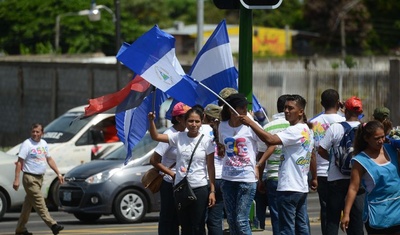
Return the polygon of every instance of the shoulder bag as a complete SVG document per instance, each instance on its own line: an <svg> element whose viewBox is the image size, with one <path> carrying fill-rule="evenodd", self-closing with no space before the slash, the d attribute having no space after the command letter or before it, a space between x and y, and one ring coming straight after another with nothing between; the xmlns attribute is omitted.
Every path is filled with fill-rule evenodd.
<svg viewBox="0 0 400 235"><path fill-rule="evenodd" d="M164 174L160 174L158 169L154 167L152 167L152 168L145 172L141 180L141 181L145 188L149 189L152 193L157 193L160 189ZM174 163L169 167L170 169L175 166L176 163Z"/></svg>
<svg viewBox="0 0 400 235"><path fill-rule="evenodd" d="M175 202L178 211L186 207L191 204L197 200L197 198L191 187L187 177L187 175L189 172L193 157L194 153L196 150L204 135L205 134L202 134L199 139L191 155L190 159L186 173L186 175L180 182L175 185L173 189Z"/></svg>

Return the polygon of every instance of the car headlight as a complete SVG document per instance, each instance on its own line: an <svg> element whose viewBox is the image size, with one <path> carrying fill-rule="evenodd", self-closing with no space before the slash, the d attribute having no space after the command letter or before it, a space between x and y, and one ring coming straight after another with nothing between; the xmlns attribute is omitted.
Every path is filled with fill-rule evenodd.
<svg viewBox="0 0 400 235"><path fill-rule="evenodd" d="M86 179L85 180L86 183L92 184L96 184L101 183L106 181L110 178L117 172L121 169L119 168L115 168L113 169L107 170L91 176Z"/></svg>

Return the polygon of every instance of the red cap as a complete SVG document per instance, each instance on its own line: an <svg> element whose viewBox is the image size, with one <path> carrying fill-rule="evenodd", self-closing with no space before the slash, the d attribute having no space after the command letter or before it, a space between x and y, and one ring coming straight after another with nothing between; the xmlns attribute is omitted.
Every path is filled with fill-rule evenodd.
<svg viewBox="0 0 400 235"><path fill-rule="evenodd" d="M172 112L172 116L177 116L185 114L189 109L190 109L192 108L188 106L181 102L178 102L173 108Z"/></svg>
<svg viewBox="0 0 400 235"><path fill-rule="evenodd" d="M358 97L354 96L345 101L345 107L346 109L355 113L360 114L363 112L362 106L362 102L361 101Z"/></svg>

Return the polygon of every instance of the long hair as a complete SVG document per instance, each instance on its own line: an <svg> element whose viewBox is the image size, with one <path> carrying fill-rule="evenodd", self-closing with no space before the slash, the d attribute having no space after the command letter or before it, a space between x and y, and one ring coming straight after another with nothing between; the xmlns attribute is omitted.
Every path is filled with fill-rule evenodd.
<svg viewBox="0 0 400 235"><path fill-rule="evenodd" d="M384 130L384 127L382 123L378 121L374 120L375 121L371 121L359 125L356 131L355 138L353 142L354 146L354 149L353 154L356 155L363 151L368 147L368 143L365 140L365 138L368 138L374 135L377 129L381 129Z"/></svg>

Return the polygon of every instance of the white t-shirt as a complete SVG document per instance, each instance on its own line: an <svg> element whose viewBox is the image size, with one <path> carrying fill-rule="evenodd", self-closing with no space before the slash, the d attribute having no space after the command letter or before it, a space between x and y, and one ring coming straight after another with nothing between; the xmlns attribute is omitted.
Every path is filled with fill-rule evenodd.
<svg viewBox="0 0 400 235"><path fill-rule="evenodd" d="M306 193L309 191L308 184L308 174L310 166L311 156L314 144L313 143L313 133L305 123L299 123L298 124L291 126L276 134L282 142L283 146L283 154L281 158L281 165L278 172L279 177L277 191L290 191Z"/></svg>
<svg viewBox="0 0 400 235"><path fill-rule="evenodd" d="M265 143L261 141L250 127L243 125L234 128L229 125L228 121L224 121L219 124L218 133L219 131L219 142L225 146L225 155L223 159L222 179L231 181L244 182L256 182L257 180L255 176L256 155L258 151L262 152L265 151L266 147ZM257 144L261 145L263 149L259 149Z"/></svg>
<svg viewBox="0 0 400 235"><path fill-rule="evenodd" d="M324 137L320 141L319 146L330 152L331 147L336 146L334 147L338 147L341 140L344 134L344 130L343 126L339 123L335 123L330 126L326 132ZM329 162L328 177L327 181L333 181L343 179L350 179L350 176L344 175L343 175L335 164L335 160L330 158ZM361 123L358 121L351 121L347 123L352 127L356 127Z"/></svg>
<svg viewBox="0 0 400 235"><path fill-rule="evenodd" d="M169 167L176 162L177 148L173 147L167 143L161 142L159 142L154 151L160 155L162 157L161 162L164 166ZM163 134L177 133L178 132L175 128L171 127L166 130L165 130ZM173 180L171 176L167 174L165 174L163 178L166 182L173 183ZM170 169L174 172L176 172L175 166ZM162 174L162 172L159 173Z"/></svg>
<svg viewBox="0 0 400 235"><path fill-rule="evenodd" d="M222 157L218 156L217 146L215 142L216 141L213 141L214 147L215 148L214 157L215 176L215 179L221 179L222 177ZM207 135L213 140L214 140L214 134L213 130L211 126L207 124L203 124L200 130L201 133Z"/></svg>
<svg viewBox="0 0 400 235"><path fill-rule="evenodd" d="M24 159L24 162L22 170L24 172L41 175L40 174L45 174L46 170L47 158L50 157L48 149L48 146L46 141L42 139L37 143L30 138L23 142L20 148L18 155L20 158Z"/></svg>
<svg viewBox="0 0 400 235"><path fill-rule="evenodd" d="M321 139L325 136L326 131L330 126L331 124L339 122L345 121L345 118L340 115L335 113L336 114L321 114L311 119L310 122L313 123L314 141L314 150L317 157L316 159L317 167L317 176L327 177L328 175L329 161L322 158L318 153L319 141L320 143Z"/></svg>
<svg viewBox="0 0 400 235"><path fill-rule="evenodd" d="M192 188L195 188L207 185L208 184L207 177L207 171L206 158L208 154L214 153L214 146L209 136L204 135L195 152L193 158L190 168L189 173L187 173L187 170L191 155L201 135L201 134L194 138L188 137L187 132L180 132L176 133L172 133L168 134L169 140L170 145L177 148L176 169L175 185L183 179L187 174L188 180Z"/></svg>

